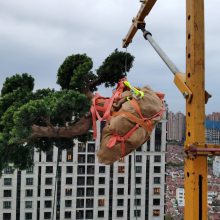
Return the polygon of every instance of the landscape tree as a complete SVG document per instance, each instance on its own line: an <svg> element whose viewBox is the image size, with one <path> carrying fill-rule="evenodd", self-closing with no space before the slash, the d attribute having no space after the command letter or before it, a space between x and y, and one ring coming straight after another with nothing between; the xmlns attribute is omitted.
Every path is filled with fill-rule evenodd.
<svg viewBox="0 0 220 220"><path fill-rule="evenodd" d="M126 76L133 64L134 58L131 54L116 50L106 58L102 64L96 71L92 71L93 65L92 59L85 54L75 54L67 57L59 68L57 75L57 82L61 88L59 92L52 89L42 89L34 91L34 78L30 75L26 73L15 75L6 79L2 87L0 101L0 171L8 165L8 163L13 163L16 168L24 169L33 164L32 158L34 149L46 151L55 145L60 149L69 148L74 145L74 139L85 142L89 137L88 131L91 127L92 121L90 112L91 102L93 96L93 92L97 90L99 85L103 84L107 87L115 86L120 79ZM125 59L127 64L125 66Z"/></svg>

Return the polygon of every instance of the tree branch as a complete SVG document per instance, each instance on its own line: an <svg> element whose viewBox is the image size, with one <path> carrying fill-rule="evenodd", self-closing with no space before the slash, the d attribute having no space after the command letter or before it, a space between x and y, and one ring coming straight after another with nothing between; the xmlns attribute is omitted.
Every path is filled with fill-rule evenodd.
<svg viewBox="0 0 220 220"><path fill-rule="evenodd" d="M44 126L33 125L32 128L32 133L31 137L32 139L44 137L53 138L57 138L61 137L66 138L70 138L87 133L90 128L91 128L92 122L91 115L83 117L81 119L72 126L60 127L54 127L48 126L44 127Z"/></svg>

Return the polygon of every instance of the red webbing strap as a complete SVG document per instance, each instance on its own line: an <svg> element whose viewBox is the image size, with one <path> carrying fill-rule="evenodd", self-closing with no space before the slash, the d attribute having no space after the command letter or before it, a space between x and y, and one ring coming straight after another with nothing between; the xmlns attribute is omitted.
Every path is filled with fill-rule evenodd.
<svg viewBox="0 0 220 220"><path fill-rule="evenodd" d="M132 122L133 122L139 125L144 128L147 132L151 132L152 131L151 127L153 126L148 127L149 124L144 121L144 120L137 117L131 113L126 111L118 111L120 112L115 112L111 115L116 116L120 115L126 118Z"/></svg>
<svg viewBox="0 0 220 220"><path fill-rule="evenodd" d="M121 157L124 157L126 152L125 147L125 142L135 131L139 126L137 123L136 126L135 126L123 136L121 136L117 134L113 134L109 140L107 146L107 147L111 148L115 145L117 141L121 142Z"/></svg>
<svg viewBox="0 0 220 220"><path fill-rule="evenodd" d="M119 82L115 92L113 94L111 98L107 98L100 96L97 92L95 95L92 101L92 105L90 110L92 114L93 128L93 137L95 140L97 136L96 117L100 121L106 120L110 118L111 114L111 110L114 100L119 98L123 91L125 87L124 82L127 79L123 79L119 81ZM106 99L105 103L104 101L104 106L98 106L97 104L101 103L102 101L99 99ZM100 111L104 112L103 116L101 117L98 111Z"/></svg>

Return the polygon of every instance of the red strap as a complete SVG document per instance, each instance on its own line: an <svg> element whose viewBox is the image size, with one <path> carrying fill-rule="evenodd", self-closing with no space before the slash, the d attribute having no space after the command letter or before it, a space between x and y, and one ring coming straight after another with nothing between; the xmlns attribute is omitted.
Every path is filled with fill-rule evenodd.
<svg viewBox="0 0 220 220"><path fill-rule="evenodd" d="M92 105L90 110L92 114L93 128L93 138L96 139L97 135L96 121L96 117L99 121L107 120L110 118L111 114L111 110L114 100L120 98L121 95L125 87L124 82L127 79L123 78L125 79L120 80L116 89L111 98L107 98L100 96L97 92L95 95L92 101ZM105 99L104 106L98 106L97 104L101 103L102 102L101 99ZM98 111L100 111L104 112L103 116L101 117Z"/></svg>
<svg viewBox="0 0 220 220"><path fill-rule="evenodd" d="M107 146L107 147L111 148L115 145L117 141L121 142L121 157L124 157L126 152L125 149L125 142L136 130L139 126L137 123L136 126L135 126L123 136L121 136L117 134L113 134L109 140Z"/></svg>

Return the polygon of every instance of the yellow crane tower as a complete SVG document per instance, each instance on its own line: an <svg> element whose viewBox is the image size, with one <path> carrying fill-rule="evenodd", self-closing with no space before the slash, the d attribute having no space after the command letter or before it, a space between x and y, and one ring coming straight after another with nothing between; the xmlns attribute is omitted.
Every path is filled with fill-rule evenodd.
<svg viewBox="0 0 220 220"><path fill-rule="evenodd" d="M205 220L208 218L207 213L207 161L207 155L219 155L220 151L220 146L207 144L205 142L205 105L210 97L210 96L205 90L205 60L204 56L205 52L204 47L204 0L186 0L186 72L182 74L153 39L151 33L145 29L145 22L144 20L151 10L156 2L156 0L141 0L141 7L136 17L132 20L132 24L125 39L123 39L123 47L126 48L131 42L138 29L142 30L144 38L148 41L160 56L172 72L174 75L174 82L185 98L186 102L186 139L184 147L186 155L184 165L184 177L185 199L184 220Z"/></svg>

